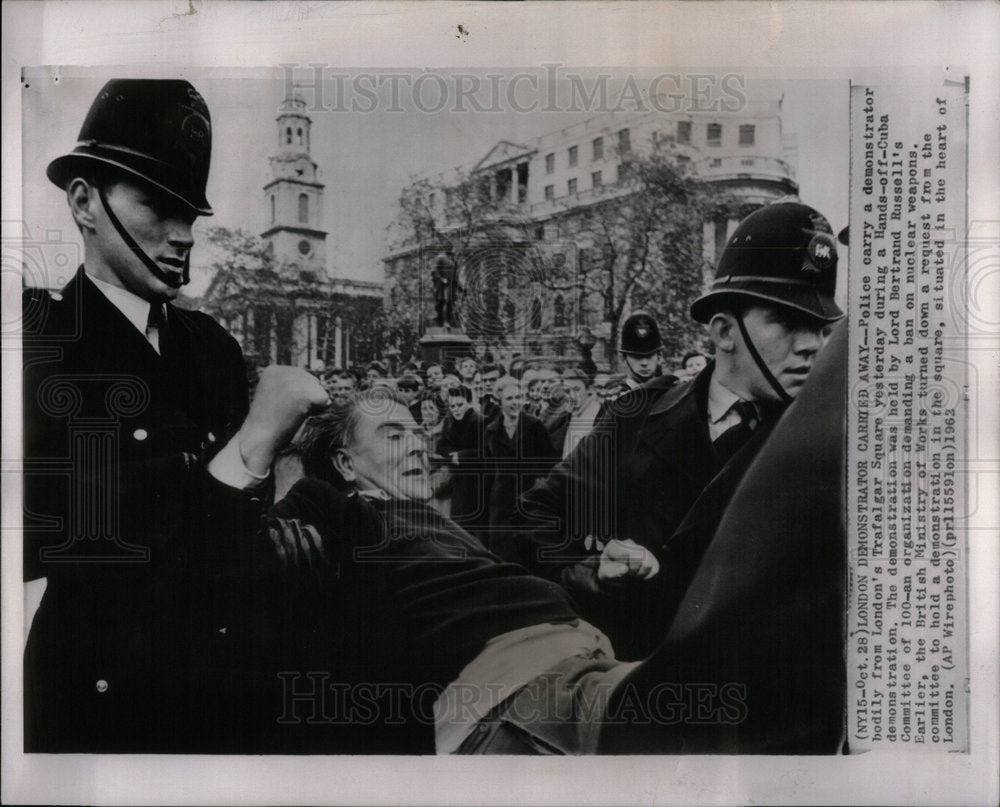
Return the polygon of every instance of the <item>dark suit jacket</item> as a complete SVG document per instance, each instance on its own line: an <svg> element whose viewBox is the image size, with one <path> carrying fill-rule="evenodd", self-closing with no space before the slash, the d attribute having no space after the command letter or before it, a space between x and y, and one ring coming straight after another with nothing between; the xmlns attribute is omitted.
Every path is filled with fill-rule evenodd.
<svg viewBox="0 0 1000 807"><path fill-rule="evenodd" d="M451 517L465 529L478 535L488 520L483 480L485 471L483 441L485 422L482 415L470 408L460 422L456 421L451 415L447 415L438 446L438 453L447 456L454 453L458 455L458 465L452 467Z"/></svg>
<svg viewBox="0 0 1000 807"><path fill-rule="evenodd" d="M836 329L805 386L748 469L729 503L681 604L663 645L616 690L616 698L672 682L695 684L716 703L726 701L723 719L700 720L691 711L672 725L609 725L602 730L602 753L722 753L829 754L840 751L844 736L845 681L844 650L845 575L844 468L847 389L847 321ZM695 708L696 691L690 687L680 694ZM612 697L610 713L621 705Z"/></svg>
<svg viewBox="0 0 1000 807"><path fill-rule="evenodd" d="M709 365L691 382L678 383L673 376L661 376L611 402L576 450L522 498L520 509L527 517L516 533L520 561L539 574L562 583L575 597L584 615L609 635L620 659L641 658L660 643L726 503L754 451L767 436L763 428L726 464L731 467L709 499L703 500L697 529L680 541L672 541L673 535L707 487L725 467L711 446L707 420L708 385L715 365ZM595 582L600 550L583 544L588 535L632 540L652 551L660 562L661 574L647 582L633 581L618 591L601 590Z"/></svg>
<svg viewBox="0 0 1000 807"><path fill-rule="evenodd" d="M251 561L242 556L257 525L260 507L256 497L221 484L205 471L206 461L240 425L249 405L245 371L239 345L206 315L169 306L162 357L81 271L59 294L27 289L24 296L24 431L25 437L24 578L47 577L46 590L32 626L25 653L25 747L37 751L165 751L220 750L239 743L239 717L248 712L243 683L242 593L237 600L236 575Z"/></svg>
<svg viewBox="0 0 1000 807"><path fill-rule="evenodd" d="M485 480L489 506L489 520L490 530L486 544L495 553L505 558L507 551L503 541L513 523L519 495L551 470L557 459L556 451L542 422L526 413L520 413L513 437L509 436L504 426L502 414L487 425L484 438L487 469Z"/></svg>

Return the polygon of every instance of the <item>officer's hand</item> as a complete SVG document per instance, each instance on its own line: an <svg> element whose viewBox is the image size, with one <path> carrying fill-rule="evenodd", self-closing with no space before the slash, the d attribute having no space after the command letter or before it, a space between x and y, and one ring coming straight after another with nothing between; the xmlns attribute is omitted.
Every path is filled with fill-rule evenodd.
<svg viewBox="0 0 1000 807"><path fill-rule="evenodd" d="M624 540L611 539L603 549L598 570L598 582L603 585L619 585L630 579L648 580L659 572L659 563L651 551L628 539Z"/></svg>
<svg viewBox="0 0 1000 807"><path fill-rule="evenodd" d="M319 380L301 368L275 365L267 367L262 371L249 413L238 433L240 453L246 468L256 474L265 474L279 449L286 445L308 415L328 405L329 397Z"/></svg>
<svg viewBox="0 0 1000 807"><path fill-rule="evenodd" d="M297 519L271 518L268 523L268 531L270 539L282 568L315 569L317 570L327 562L322 539L315 527L309 524L304 524Z"/></svg>

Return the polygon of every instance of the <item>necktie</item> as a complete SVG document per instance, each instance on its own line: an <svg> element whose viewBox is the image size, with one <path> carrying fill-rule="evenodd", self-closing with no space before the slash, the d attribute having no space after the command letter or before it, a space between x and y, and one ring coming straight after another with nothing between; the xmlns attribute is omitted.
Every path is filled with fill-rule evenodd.
<svg viewBox="0 0 1000 807"><path fill-rule="evenodd" d="M165 326L165 316L162 305L153 303L150 307L146 329L146 337L155 350L162 355L162 351L161 347L163 334Z"/></svg>
<svg viewBox="0 0 1000 807"><path fill-rule="evenodd" d="M728 461L750 437L759 419L757 410L753 403L746 401L738 401L731 407L731 411L735 411L740 417L740 422L726 430L713 443L713 447L723 464Z"/></svg>

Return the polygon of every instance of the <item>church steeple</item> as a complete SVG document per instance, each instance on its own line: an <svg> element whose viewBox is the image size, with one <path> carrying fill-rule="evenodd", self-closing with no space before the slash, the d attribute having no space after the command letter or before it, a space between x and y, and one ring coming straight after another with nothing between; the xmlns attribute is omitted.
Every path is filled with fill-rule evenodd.
<svg viewBox="0 0 1000 807"><path fill-rule="evenodd" d="M276 121L277 149L269 159L269 177L264 187L266 227L261 236L270 246L278 263L298 265L321 273L325 271L325 243L327 232L321 228L324 185L319 180L319 173L310 153L311 137L311 123L304 100L295 92L282 101Z"/></svg>

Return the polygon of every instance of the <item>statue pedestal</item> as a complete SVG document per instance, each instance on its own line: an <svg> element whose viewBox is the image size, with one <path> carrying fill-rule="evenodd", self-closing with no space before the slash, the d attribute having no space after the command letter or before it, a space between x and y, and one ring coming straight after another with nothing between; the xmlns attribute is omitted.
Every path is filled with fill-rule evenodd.
<svg viewBox="0 0 1000 807"><path fill-rule="evenodd" d="M423 360L427 363L437 363L443 365L447 373L456 360L471 353L472 341L460 328L432 326L427 328L425 335L419 340Z"/></svg>

